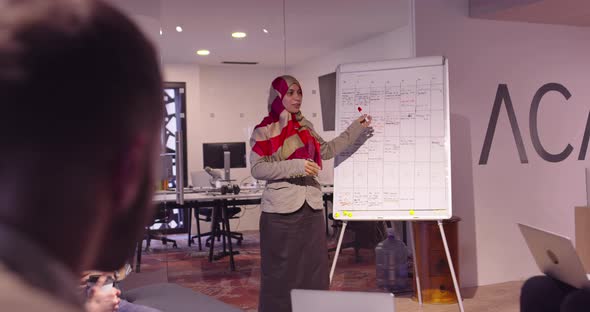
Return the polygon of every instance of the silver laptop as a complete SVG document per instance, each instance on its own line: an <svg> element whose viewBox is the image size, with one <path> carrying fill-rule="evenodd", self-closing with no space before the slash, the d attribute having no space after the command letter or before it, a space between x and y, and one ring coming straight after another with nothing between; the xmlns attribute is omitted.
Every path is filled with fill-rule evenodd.
<svg viewBox="0 0 590 312"><path fill-rule="evenodd" d="M190 172L192 185L194 189L208 189L212 188L212 186L210 182L211 176L208 174L203 170L198 170L200 171L192 171Z"/></svg>
<svg viewBox="0 0 590 312"><path fill-rule="evenodd" d="M315 290L307 290L295 289L291 291L292 308L293 312L357 312L361 311L382 312L395 312L394 294L389 293L339 291Z"/></svg>
<svg viewBox="0 0 590 312"><path fill-rule="evenodd" d="M570 238L546 231L530 226L522 224L518 224L521 232L540 270L547 275L559 280L574 287L579 288L590 285L590 282L580 259L579 258Z"/></svg>

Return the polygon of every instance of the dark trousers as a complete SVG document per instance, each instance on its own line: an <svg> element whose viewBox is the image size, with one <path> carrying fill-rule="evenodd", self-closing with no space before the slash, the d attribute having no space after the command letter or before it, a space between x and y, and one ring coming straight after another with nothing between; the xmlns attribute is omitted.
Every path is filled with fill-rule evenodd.
<svg viewBox="0 0 590 312"><path fill-rule="evenodd" d="M327 290L329 286L329 263L326 238L324 227L324 218L322 210L314 210L306 203L296 212L287 214L267 213L262 212L260 222L261 276L261 284L259 302L259 312L291 312L290 290L295 289L312 289Z"/></svg>
<svg viewBox="0 0 590 312"><path fill-rule="evenodd" d="M521 291L520 304L520 312L585 312L590 311L590 291L586 289L578 289L552 278L545 276L536 276L527 280L523 286Z"/></svg>

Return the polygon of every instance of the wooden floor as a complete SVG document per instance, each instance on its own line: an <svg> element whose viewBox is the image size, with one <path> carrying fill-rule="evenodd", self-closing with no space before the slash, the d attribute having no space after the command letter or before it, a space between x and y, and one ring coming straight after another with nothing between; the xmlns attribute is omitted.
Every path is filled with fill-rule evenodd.
<svg viewBox="0 0 590 312"><path fill-rule="evenodd" d="M258 233L244 232L244 242L239 246L240 254L235 256L236 272L230 272L228 257L212 262L208 261L208 250L197 251L195 246L187 247L185 235L172 236L178 240L178 248L163 247L157 240L153 242L151 252L145 253L142 262L142 273L136 275L160 271L165 281L172 282L227 303L247 312L257 311L260 282L260 257ZM338 264L330 290L355 291L381 291L376 288L375 257L373 250L361 250L359 260L352 249L342 249ZM488 311L515 312L519 311L519 294L523 282L520 281L462 289L464 312L484 312ZM435 312L460 311L458 304L425 304L421 306L408 295L398 295L396 299L396 312L420 311Z"/></svg>
<svg viewBox="0 0 590 312"><path fill-rule="evenodd" d="M508 282L506 283L498 284L476 287L463 290L464 302L464 310L467 312L519 312L519 299L520 289L523 282ZM429 304L425 304L421 307L418 303L409 298L409 297L400 297L396 298L396 312L416 311L433 312L454 312L459 311L459 304L447 304L443 305Z"/></svg>

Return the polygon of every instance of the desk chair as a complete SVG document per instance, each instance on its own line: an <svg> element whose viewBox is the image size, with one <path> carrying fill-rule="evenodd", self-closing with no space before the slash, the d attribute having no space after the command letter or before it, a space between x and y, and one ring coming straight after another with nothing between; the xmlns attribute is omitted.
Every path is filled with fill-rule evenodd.
<svg viewBox="0 0 590 312"><path fill-rule="evenodd" d="M376 221L350 221L347 226L346 229L354 234L354 239L351 241L342 243L341 249L348 248L354 248L355 254L355 262L357 263L361 262L361 259L359 251L361 249L374 249L378 243L382 241L387 237L386 224L391 228L391 222ZM329 217L332 221L333 232L335 237L339 236L342 229L342 221L334 219L332 213L330 213ZM328 250L329 253L335 251L337 247L333 247Z"/></svg>
<svg viewBox="0 0 590 312"><path fill-rule="evenodd" d="M173 243L172 248L178 248L176 240L166 237L164 233L161 233L161 228L165 232L168 228L168 224L171 220L171 214L170 209L167 209L164 204L159 204L157 207L157 211L154 217L152 222L152 226L156 224L161 224L160 229L156 230L152 230L148 227L146 227L146 232L145 237L146 243L145 252L149 251L150 243L152 239L156 239L160 240L165 246L168 243Z"/></svg>
<svg viewBox="0 0 590 312"><path fill-rule="evenodd" d="M201 244L201 237L209 236L208 237L205 242L205 246L209 247L212 239L217 238L217 241L228 238L236 240L237 245L241 245L243 238L243 233L231 231L228 233L223 225L225 220L219 212L219 217L215 219L216 224L212 224L212 231L203 233L200 232L200 226L197 226L197 235L191 236L191 244L194 244L194 238L198 239L199 250L202 250ZM212 207L195 207L195 217L197 221L213 222L213 210L220 208ZM234 219L238 218L241 211L241 208L234 205L227 208L227 219Z"/></svg>
<svg viewBox="0 0 590 312"><path fill-rule="evenodd" d="M236 240L238 245L241 245L243 238L243 234L238 232L233 232L227 233L218 226L223 224L224 219L218 213L219 217L216 222L219 223L212 226L214 234L211 232L201 233L200 228L200 221L212 222L213 209L215 209L215 206L209 206L197 205L195 208L195 218L197 222L197 235L192 236L189 241L189 245L194 243L194 238L198 238L198 246L199 250L202 250L202 246L201 237L208 236L206 240L206 247L209 247L212 239L216 237L219 242L223 238L224 240L228 236ZM190 172L193 187L210 187L215 185L211 182L211 176L204 170ZM227 207L228 218L233 219L238 218L237 215L241 212L241 208L234 205L230 207Z"/></svg>
<svg viewBox="0 0 590 312"><path fill-rule="evenodd" d="M325 229L327 237L329 234L329 228L328 224L329 216L328 209L329 211L329 203L330 201L333 205L333 193L324 193L322 197L323 201L324 214L325 222Z"/></svg>

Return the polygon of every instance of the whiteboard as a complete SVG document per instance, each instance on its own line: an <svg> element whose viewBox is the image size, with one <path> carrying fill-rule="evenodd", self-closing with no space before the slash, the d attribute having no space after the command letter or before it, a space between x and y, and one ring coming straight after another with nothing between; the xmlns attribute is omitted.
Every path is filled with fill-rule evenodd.
<svg viewBox="0 0 590 312"><path fill-rule="evenodd" d="M358 142L336 157L334 173L334 194L333 217L340 220L380 220L447 219L452 216L450 134L448 71L448 62L443 56L339 65L337 69L336 108L336 133L340 133L360 116L358 107L373 117L372 126L375 130L365 142Z"/></svg>

